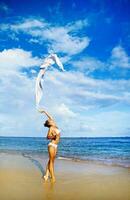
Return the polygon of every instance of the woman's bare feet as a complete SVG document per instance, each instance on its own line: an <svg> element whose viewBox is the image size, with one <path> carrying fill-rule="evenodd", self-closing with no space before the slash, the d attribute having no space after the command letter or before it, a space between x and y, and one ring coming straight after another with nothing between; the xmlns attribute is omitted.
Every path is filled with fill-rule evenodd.
<svg viewBox="0 0 130 200"><path fill-rule="evenodd" d="M48 180L48 176L46 175L44 175L43 178L46 182Z"/></svg>
<svg viewBox="0 0 130 200"><path fill-rule="evenodd" d="M51 177L51 181L52 183L56 182L56 180L54 176L52 179Z"/></svg>

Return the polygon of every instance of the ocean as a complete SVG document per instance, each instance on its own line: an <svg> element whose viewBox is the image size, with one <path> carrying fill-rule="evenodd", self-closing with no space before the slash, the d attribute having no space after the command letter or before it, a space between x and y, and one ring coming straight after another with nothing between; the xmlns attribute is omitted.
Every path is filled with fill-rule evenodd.
<svg viewBox="0 0 130 200"><path fill-rule="evenodd" d="M116 165L126 167L130 167L130 137L99 137L97 138L61 138L58 148L57 159L71 159L77 161L82 161L102 163L109 165ZM0 137L0 152L16 152L29 154L34 155L32 154L42 155L42 154L47 156L47 145L49 141L46 140L46 138L34 137Z"/></svg>

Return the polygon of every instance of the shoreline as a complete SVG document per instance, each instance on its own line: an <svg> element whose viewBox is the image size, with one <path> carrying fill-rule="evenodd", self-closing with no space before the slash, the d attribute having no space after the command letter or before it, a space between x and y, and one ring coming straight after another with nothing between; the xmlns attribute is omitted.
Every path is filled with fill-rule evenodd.
<svg viewBox="0 0 130 200"><path fill-rule="evenodd" d="M130 160L128 163L128 159L126 162L122 162L122 159L121 162L118 158L117 160L115 159L111 160L113 159L106 160L108 159L101 160L88 159L76 158L64 156L57 155L56 160L63 160L75 162L79 162L89 164L93 164L102 165L120 167L129 169L130 167ZM12 154L16 155L15 154L23 155L40 156L46 158L48 158L48 152L45 153L45 152L32 151L31 150L29 151L13 150L2 150L1 149L0 154L2 153L9 154L13 155Z"/></svg>
<svg viewBox="0 0 130 200"><path fill-rule="evenodd" d="M85 200L87 199L92 200L97 199L104 200L108 200L112 199L117 200L126 200L130 199L130 190L129 192L130 184L130 169L128 168L113 166L100 165L93 163L79 162L64 160L60 160L56 159L55 164L56 183L52 184L50 181L44 182L42 178L43 173L44 173L47 161L47 157L34 155L33 156L18 154L15 151L15 154L9 153L0 153L0 185L1 189L0 194L0 200L11 200L15 199L24 200L60 200L60 199L64 200L68 199L73 200Z"/></svg>

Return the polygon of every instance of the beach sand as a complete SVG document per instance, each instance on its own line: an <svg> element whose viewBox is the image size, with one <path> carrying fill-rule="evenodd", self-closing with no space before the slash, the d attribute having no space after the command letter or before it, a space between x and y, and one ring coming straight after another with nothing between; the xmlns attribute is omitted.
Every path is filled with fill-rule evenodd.
<svg viewBox="0 0 130 200"><path fill-rule="evenodd" d="M42 178L42 173L44 173L45 166L47 159L40 160L38 161L27 156L21 154L5 153L0 153L0 200L130 200L130 169L116 166L110 166L104 165L88 162L89 163L80 161L80 162L65 160L60 160L56 159L55 169L56 179L56 183L51 183L50 181L44 182Z"/></svg>

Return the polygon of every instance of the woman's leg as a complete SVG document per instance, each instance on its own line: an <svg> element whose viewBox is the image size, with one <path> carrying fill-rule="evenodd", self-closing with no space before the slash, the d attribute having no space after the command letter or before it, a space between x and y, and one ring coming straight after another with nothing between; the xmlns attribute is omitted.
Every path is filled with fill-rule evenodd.
<svg viewBox="0 0 130 200"><path fill-rule="evenodd" d="M48 167L53 183L55 181L54 168L54 162L56 154L56 148L51 146L48 147L49 155L49 162Z"/></svg>
<svg viewBox="0 0 130 200"><path fill-rule="evenodd" d="M51 161L48 161L48 163L46 167L46 171L44 176L44 180L48 180L49 174L49 162Z"/></svg>

